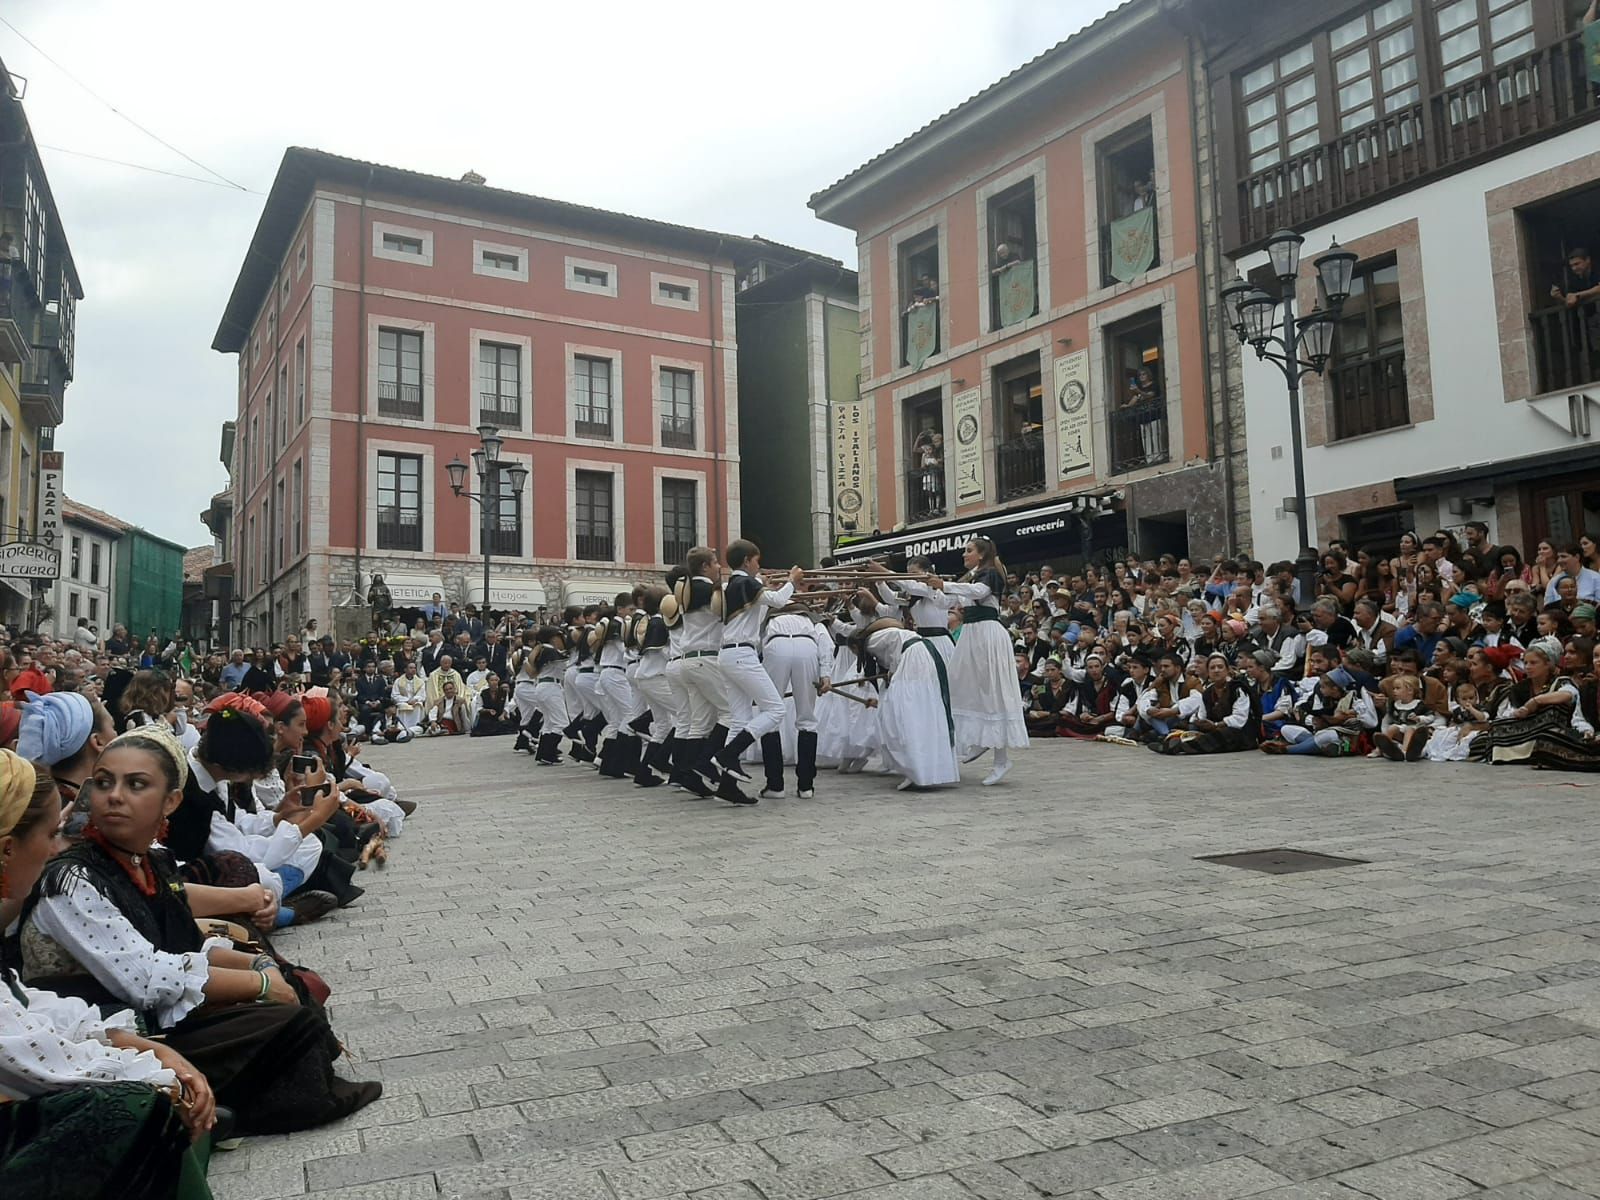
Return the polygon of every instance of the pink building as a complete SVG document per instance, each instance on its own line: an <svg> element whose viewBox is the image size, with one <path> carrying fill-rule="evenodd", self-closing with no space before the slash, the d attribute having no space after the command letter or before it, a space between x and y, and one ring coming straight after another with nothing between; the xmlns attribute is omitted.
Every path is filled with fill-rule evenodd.
<svg viewBox="0 0 1600 1200"><path fill-rule="evenodd" d="M738 407L734 299L741 278L805 256L767 243L491 188L473 174L456 181L293 147L286 153L212 346L239 355L239 391L233 468L235 593L245 642L264 643L316 616L327 627L330 608L381 573L397 603L482 602L482 534L478 507L451 493L445 464L479 446L476 426L492 422L506 440L503 461L531 472L520 505L508 496L491 506L492 607L530 609L611 596L625 583L659 573L699 542L724 543L739 524Z"/></svg>
<svg viewBox="0 0 1600 1200"><path fill-rule="evenodd" d="M817 216L857 232L860 274L862 400L835 423L853 436L837 454L836 523L840 556L927 552L953 568L968 537L987 533L1013 567L1070 566L1129 553L1207 556L1230 546L1230 467L1240 464L1223 412L1211 408L1205 322L1210 289L1203 261L1196 165L1206 147L1196 137L1197 66L1183 29L1158 0L1132 0L911 134L810 199Z"/></svg>

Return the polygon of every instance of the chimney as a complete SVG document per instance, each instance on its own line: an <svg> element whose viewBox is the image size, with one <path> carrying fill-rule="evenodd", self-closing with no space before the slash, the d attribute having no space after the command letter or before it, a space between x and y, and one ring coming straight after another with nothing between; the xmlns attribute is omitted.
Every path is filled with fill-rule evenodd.
<svg viewBox="0 0 1600 1200"><path fill-rule="evenodd" d="M478 185L482 185L486 183L485 177L473 170L469 170L460 177L461 182Z"/></svg>

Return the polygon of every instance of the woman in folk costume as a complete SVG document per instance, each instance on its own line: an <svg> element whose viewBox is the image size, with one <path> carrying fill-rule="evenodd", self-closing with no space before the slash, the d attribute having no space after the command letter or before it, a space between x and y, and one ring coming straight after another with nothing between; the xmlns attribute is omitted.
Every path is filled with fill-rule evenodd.
<svg viewBox="0 0 1600 1200"><path fill-rule="evenodd" d="M527 736L538 739L530 745L536 764L555 765L561 762L559 750L561 737L570 720L564 678L569 662L564 629L554 626L543 626L534 635L535 645L524 654L517 677L515 698Z"/></svg>
<svg viewBox="0 0 1600 1200"><path fill-rule="evenodd" d="M930 586L959 598L962 608L962 629L950 667L956 739L966 761L973 761L989 749L994 751L994 768L982 782L986 787L999 783L1012 767L1009 750L1028 746L1029 735L1017 693L1017 670L1011 638L999 621L999 603L1006 590L1006 572L991 539L980 537L969 541L963 554L968 573L960 582L948 583L936 576L929 576Z"/></svg>
<svg viewBox="0 0 1600 1200"><path fill-rule="evenodd" d="M851 695L860 700L877 699L877 688L870 683L836 685L819 697L816 708L819 759L833 761L843 773L859 772L880 744L878 712L846 698ZM864 665L859 636L877 617L879 604L870 593L860 589L849 601L846 618L835 617L828 626L836 645L830 677L833 681L858 679L873 673Z"/></svg>
<svg viewBox="0 0 1600 1200"><path fill-rule="evenodd" d="M1256 748L1259 710L1249 682L1235 675L1226 656L1220 652L1212 652L1205 661L1207 684L1201 692L1193 692L1180 703L1189 718L1188 732L1171 737L1161 744L1167 753L1193 755L1233 752Z"/></svg>
<svg viewBox="0 0 1600 1200"><path fill-rule="evenodd" d="M951 684L948 670L933 641L901 626L897 620L883 619L867 627L861 638L866 654L891 677L877 705L885 766L904 777L897 790L919 789L959 783L960 775L955 750L955 724L951 709Z"/></svg>
<svg viewBox="0 0 1600 1200"><path fill-rule="evenodd" d="M0 970L0 1195L19 1200L72 1197L130 1200L209 1200L204 1165L216 1116L215 1100L205 1076L171 1046L140 1037L133 1012L120 1005L97 1011L83 1000L25 986L8 970ZM48 859L63 848L61 798L47 771L10 752L0 750L0 929L11 926Z"/></svg>

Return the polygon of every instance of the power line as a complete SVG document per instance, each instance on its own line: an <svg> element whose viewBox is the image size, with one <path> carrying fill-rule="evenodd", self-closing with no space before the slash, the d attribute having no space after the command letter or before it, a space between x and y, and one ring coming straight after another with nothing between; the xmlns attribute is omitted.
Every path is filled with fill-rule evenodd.
<svg viewBox="0 0 1600 1200"><path fill-rule="evenodd" d="M196 176L174 172L141 164L56 146L38 143L39 149L70 155L95 161L129 168L173 178L231 190L236 190L255 195L263 195L255 190Z"/></svg>
<svg viewBox="0 0 1600 1200"><path fill-rule="evenodd" d="M242 191L250 190L207 166L141 124L98 93L21 32L12 22L0 15L0 21L27 45L89 95L138 130L231 188Z"/></svg>

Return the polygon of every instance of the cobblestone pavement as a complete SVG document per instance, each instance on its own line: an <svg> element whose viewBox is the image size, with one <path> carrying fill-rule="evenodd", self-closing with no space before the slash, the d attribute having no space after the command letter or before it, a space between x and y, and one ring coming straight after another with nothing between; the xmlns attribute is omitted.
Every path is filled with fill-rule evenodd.
<svg viewBox="0 0 1600 1200"><path fill-rule="evenodd" d="M1584 780L1515 768L1283 760L1259 756L1182 760L1094 744L1036 744L1002 789L975 786L928 795L898 794L884 777L823 775L817 799L764 802L749 810L608 784L583 768L536 769L504 739L377 749L368 755L424 806L358 908L284 939L290 956L321 968L335 989L332 1017L364 1076L383 1078L384 1100L341 1126L289 1138L258 1138L212 1164L218 1200L310 1194L330 1200L491 1197L507 1200L810 1200L1016 1200L1044 1195L1123 1200L1241 1197L1431 1200L1467 1195L1537 1200L1600 1195L1600 905L1596 900L1597 791ZM1198 862L1195 856L1281 845L1365 858L1371 864L1278 877Z"/></svg>

